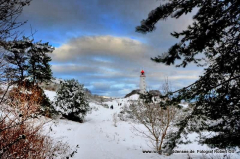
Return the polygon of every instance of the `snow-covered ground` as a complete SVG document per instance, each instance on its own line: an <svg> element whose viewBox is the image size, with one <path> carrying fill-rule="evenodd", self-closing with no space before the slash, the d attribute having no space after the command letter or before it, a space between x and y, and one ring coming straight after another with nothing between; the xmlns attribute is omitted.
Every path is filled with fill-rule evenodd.
<svg viewBox="0 0 240 159"><path fill-rule="evenodd" d="M153 150L149 145L150 145L149 141L145 138L141 137L137 132L133 130L133 123L119 120L119 118L117 122L117 127L114 126L113 118L113 114L121 112L121 107L125 104L132 100L136 100L138 97L136 94L128 98L118 99L104 103L109 105L109 106L113 105L114 109L109 109L95 103L90 103L90 106L93 108L91 113L86 116L84 123L80 123L62 119L54 120L53 122L58 124L52 124L51 129L53 130L52 137L56 139L68 142L70 146L75 150L78 144L77 152L73 158L76 159L142 159L184 159L188 158L188 153L175 153L171 156L159 155L155 153L143 153L142 150ZM193 158L201 158L203 153L197 153L197 150L212 150L205 145L201 146L195 142L188 145L181 145L175 150L186 150L188 151L193 150L196 152L189 155ZM56 93L52 91L44 91L50 99L53 100ZM194 134L190 134L190 139L196 139L198 135ZM236 153L232 153L232 158L240 158ZM134 124L135 127L141 128L144 130L143 126L138 124ZM223 156L223 154L213 153L214 156ZM118 107L118 103L122 103L122 105Z"/></svg>

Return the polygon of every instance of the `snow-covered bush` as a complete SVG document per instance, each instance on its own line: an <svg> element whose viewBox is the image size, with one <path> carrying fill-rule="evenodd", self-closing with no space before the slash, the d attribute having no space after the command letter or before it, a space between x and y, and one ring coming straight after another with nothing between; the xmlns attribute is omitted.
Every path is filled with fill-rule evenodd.
<svg viewBox="0 0 240 159"><path fill-rule="evenodd" d="M126 119L124 115L124 113L119 113L118 116L121 121L126 121Z"/></svg>
<svg viewBox="0 0 240 159"><path fill-rule="evenodd" d="M93 110L98 111L99 110L98 107L94 106L90 109Z"/></svg>
<svg viewBox="0 0 240 159"><path fill-rule="evenodd" d="M168 153L166 146L171 139L170 139L169 134L175 131L174 127L177 119L180 116L178 115L180 107L179 108L178 103L174 104L168 104L168 101L172 99L166 97L161 99L163 100L158 103L157 101L153 100L153 96L151 93L147 92L144 94L140 95L140 98L137 103L133 103L131 107L130 106L132 114L136 120L144 126L147 130L148 131L145 131L137 127L133 126L134 129L141 134L146 137L151 141L152 145L157 152L158 150L158 153L166 152ZM167 80L166 80L164 84L162 86L164 94L170 92L170 86Z"/></svg>
<svg viewBox="0 0 240 159"><path fill-rule="evenodd" d="M133 126L133 128L144 136L148 138L151 142L156 151L161 152L162 150L163 144L168 141L167 140L166 138L169 132L173 130L174 121L177 115L178 110L179 109L174 106L170 105L166 108L162 108L161 105L153 103L147 103L140 101L133 107L132 114L137 121L143 125L148 131L146 132L139 128Z"/></svg>
<svg viewBox="0 0 240 159"><path fill-rule="evenodd" d="M79 83L77 80L73 79L69 80L66 80L60 83L60 87L57 92L56 101L55 103L57 108L58 108L62 115L68 119L75 121L83 122L83 120L85 116L90 109L89 103L85 95L83 85L79 84Z"/></svg>
<svg viewBox="0 0 240 159"><path fill-rule="evenodd" d="M130 121L135 122L136 120L133 115L132 110L133 109L129 109L133 106L132 105L131 103L129 106L126 104L124 104L122 108L120 109L122 109L118 115L119 119L123 121Z"/></svg>
<svg viewBox="0 0 240 159"><path fill-rule="evenodd" d="M114 112L113 117L114 126L117 127L117 113L115 113Z"/></svg>
<svg viewBox="0 0 240 159"><path fill-rule="evenodd" d="M103 104L101 105L105 108L108 108L109 110L109 106L107 104Z"/></svg>

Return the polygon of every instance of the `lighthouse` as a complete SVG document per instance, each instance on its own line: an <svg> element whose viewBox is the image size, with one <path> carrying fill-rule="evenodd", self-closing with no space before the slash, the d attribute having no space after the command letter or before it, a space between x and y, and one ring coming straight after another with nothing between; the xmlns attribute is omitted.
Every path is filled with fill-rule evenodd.
<svg viewBox="0 0 240 159"><path fill-rule="evenodd" d="M146 84L145 79L146 75L145 77L145 72L142 70L140 73L140 93L144 94L145 92L146 94Z"/></svg>

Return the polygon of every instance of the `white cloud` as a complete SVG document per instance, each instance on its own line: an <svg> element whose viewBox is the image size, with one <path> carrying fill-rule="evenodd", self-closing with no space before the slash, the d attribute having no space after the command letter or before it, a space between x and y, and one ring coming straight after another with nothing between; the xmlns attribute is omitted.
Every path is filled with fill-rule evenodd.
<svg viewBox="0 0 240 159"><path fill-rule="evenodd" d="M77 58L75 57L82 56L88 56L89 54L96 55L102 55L100 56L109 55L122 57L123 56L133 59L137 56L145 57L144 56L145 51L146 53L147 47L138 41L127 38L122 37L104 36L92 36L90 37L85 37L75 38L71 39L68 43L63 45L55 50L53 54L53 59L56 60L62 61L69 60L73 60Z"/></svg>
<svg viewBox="0 0 240 159"><path fill-rule="evenodd" d="M90 88L97 89L99 93L115 92L114 95L121 96L126 92L133 89L138 89L140 71L144 69L147 77L148 87L152 89L159 89L159 86L168 75L168 80L174 81L173 86L178 87L184 83L186 85L197 80L202 71L202 70L196 67L192 67L183 69L178 69L173 66L167 66L163 64L158 64L150 60L150 57L162 52L139 41L124 37L104 36L90 36L86 37L73 38L67 43L54 50L52 58L57 64L52 66L53 72L58 75L64 74L64 76L70 75L75 77ZM102 89L102 91L98 90Z"/></svg>

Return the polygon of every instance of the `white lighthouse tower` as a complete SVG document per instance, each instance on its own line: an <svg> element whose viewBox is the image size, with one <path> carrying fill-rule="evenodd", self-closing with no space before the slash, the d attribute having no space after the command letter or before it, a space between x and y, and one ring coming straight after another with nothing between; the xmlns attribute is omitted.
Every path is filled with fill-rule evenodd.
<svg viewBox="0 0 240 159"><path fill-rule="evenodd" d="M146 84L145 79L146 75L145 77L145 73L142 69L140 76L140 93L144 94L145 92L146 94Z"/></svg>

